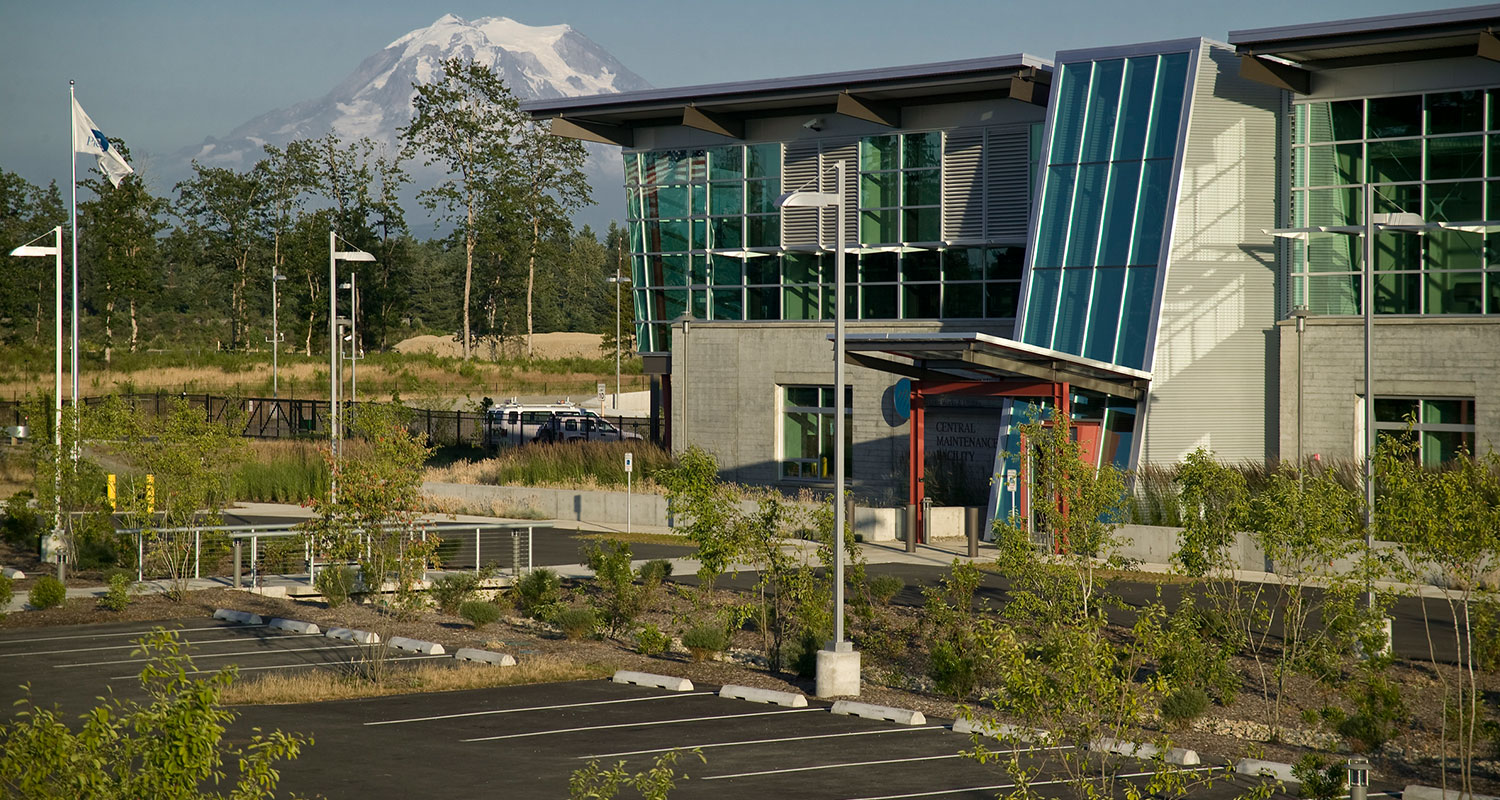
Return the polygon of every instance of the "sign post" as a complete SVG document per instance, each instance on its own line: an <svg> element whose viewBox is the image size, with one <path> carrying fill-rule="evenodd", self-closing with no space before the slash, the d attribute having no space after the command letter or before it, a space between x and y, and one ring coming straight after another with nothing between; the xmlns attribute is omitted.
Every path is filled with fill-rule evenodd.
<svg viewBox="0 0 1500 800"><path fill-rule="evenodd" d="M624 467L627 478L626 534L631 533L631 501L632 497L631 493L633 464L633 453L626 452L624 458Z"/></svg>
<svg viewBox="0 0 1500 800"><path fill-rule="evenodd" d="M597 382L597 395L600 405L600 410L601 416L604 412L604 403L606 395L606 383L602 382Z"/></svg>

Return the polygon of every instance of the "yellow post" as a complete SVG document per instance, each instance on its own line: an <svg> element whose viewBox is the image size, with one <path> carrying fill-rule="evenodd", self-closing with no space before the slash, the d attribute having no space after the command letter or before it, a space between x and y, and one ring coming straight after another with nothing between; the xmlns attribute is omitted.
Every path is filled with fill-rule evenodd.
<svg viewBox="0 0 1500 800"><path fill-rule="evenodd" d="M146 502L148 514L154 513L154 501L155 497L154 480L154 474L146 474Z"/></svg>
<svg viewBox="0 0 1500 800"><path fill-rule="evenodd" d="M107 501L113 511L117 510L117 479L115 474L111 473L107 475Z"/></svg>

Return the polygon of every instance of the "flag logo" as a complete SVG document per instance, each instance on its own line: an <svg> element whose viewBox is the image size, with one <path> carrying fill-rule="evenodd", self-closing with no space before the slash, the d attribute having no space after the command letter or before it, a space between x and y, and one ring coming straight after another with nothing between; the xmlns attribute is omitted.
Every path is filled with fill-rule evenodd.
<svg viewBox="0 0 1500 800"><path fill-rule="evenodd" d="M135 172L116 149L111 147L108 139L83 110L75 98L73 102L74 144L75 151L96 156L100 169L115 187L119 186L124 177Z"/></svg>

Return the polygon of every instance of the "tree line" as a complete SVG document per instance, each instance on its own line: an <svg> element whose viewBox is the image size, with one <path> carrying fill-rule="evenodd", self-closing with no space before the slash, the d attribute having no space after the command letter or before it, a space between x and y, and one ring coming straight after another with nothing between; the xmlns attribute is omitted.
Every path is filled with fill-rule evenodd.
<svg viewBox="0 0 1500 800"><path fill-rule="evenodd" d="M138 172L115 186L97 172L82 181L78 209L81 324L84 337L108 364L115 350L193 346L229 350L264 350L270 345L274 281L283 350L311 354L327 348L328 232L377 258L375 262L340 264L341 283L353 268L358 292L356 327L362 349L382 349L419 332L451 334L469 358L479 342L523 341L529 357L531 333L562 330L600 332L613 344L616 293L605 278L624 268L625 234L614 222L602 237L587 226L575 230L571 214L591 202L580 143L555 137L519 111L515 98L489 67L453 58L436 81L417 87L412 123L399 131L397 152L367 137L346 140L333 133L264 148L264 157L244 170L193 163L191 177L174 185L170 197L153 194ZM4 257L4 290L0 292L0 342L49 344L54 268L48 259ZM67 207L56 183L38 187L0 166L0 253L63 224L67 236ZM439 180L417 192L417 199L439 224L439 234L423 241L413 237L401 199L413 163L439 168ZM627 294L620 305L627 323L633 316ZM340 297L339 316L350 315L347 295ZM113 142L129 160L128 145Z"/></svg>

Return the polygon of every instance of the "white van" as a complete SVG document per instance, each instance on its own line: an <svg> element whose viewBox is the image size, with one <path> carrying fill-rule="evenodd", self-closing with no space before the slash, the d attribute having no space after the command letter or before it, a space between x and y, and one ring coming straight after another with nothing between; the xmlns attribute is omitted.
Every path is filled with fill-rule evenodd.
<svg viewBox="0 0 1500 800"><path fill-rule="evenodd" d="M582 408L576 404L568 401L560 401L550 404L524 404L513 401L492 407L487 414L484 439L485 446L492 449L529 443L535 441L539 430L557 414L581 415L588 417L599 417L596 413Z"/></svg>

